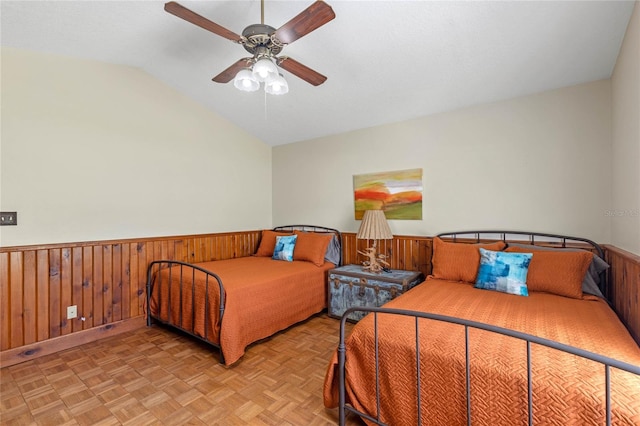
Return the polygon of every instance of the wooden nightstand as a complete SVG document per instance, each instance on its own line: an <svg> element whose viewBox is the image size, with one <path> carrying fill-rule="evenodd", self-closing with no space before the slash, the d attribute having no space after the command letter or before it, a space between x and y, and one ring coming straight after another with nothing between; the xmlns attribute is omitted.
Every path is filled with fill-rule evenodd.
<svg viewBox="0 0 640 426"><path fill-rule="evenodd" d="M328 271L328 315L335 318L340 318L349 307L379 307L425 280L423 274L417 271L393 270L379 274L363 271L361 265L346 265ZM348 316L350 321L357 322L365 316L367 312L354 312Z"/></svg>

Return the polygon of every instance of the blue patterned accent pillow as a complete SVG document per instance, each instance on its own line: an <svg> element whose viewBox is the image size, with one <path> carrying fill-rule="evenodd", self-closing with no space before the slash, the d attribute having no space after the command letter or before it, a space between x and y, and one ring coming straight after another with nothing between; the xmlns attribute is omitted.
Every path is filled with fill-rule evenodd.
<svg viewBox="0 0 640 426"><path fill-rule="evenodd" d="M479 248L481 259L476 281L475 288L491 290L517 295L528 296L528 292L526 284L528 269L533 253L514 253L492 251L481 248Z"/></svg>
<svg viewBox="0 0 640 426"><path fill-rule="evenodd" d="M276 239L275 247L272 259L277 260L293 261L293 256L297 235L291 235L289 236L277 236Z"/></svg>

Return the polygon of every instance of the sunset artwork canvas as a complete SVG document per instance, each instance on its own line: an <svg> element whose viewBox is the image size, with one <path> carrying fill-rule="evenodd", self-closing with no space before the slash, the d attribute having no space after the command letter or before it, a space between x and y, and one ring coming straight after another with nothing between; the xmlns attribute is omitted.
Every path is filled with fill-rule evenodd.
<svg viewBox="0 0 640 426"><path fill-rule="evenodd" d="M397 219L418 220L422 219L422 169L410 169L406 170L357 175L353 176L355 207L355 219L361 220L366 210L383 210L387 219Z"/></svg>

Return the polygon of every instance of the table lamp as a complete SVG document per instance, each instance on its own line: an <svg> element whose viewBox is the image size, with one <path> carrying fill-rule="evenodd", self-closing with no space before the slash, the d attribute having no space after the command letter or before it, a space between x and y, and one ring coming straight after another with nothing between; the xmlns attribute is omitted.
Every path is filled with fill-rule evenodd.
<svg viewBox="0 0 640 426"><path fill-rule="evenodd" d="M387 240L394 239L384 213L382 210L367 210L364 213L360 227L356 236L357 239L373 240L373 245L364 251L357 251L368 259L363 262L363 270L378 273L382 272L385 267L384 265L389 266L389 263L384 260L387 256L377 253L377 240Z"/></svg>

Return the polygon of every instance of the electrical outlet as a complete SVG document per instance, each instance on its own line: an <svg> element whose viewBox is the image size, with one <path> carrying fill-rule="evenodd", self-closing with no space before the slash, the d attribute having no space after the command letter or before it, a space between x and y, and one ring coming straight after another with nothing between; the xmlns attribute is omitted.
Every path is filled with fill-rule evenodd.
<svg viewBox="0 0 640 426"><path fill-rule="evenodd" d="M67 319L73 319L77 318L77 305L72 305L74 306L68 306L67 309Z"/></svg>
<svg viewBox="0 0 640 426"><path fill-rule="evenodd" d="M17 225L17 212L0 212L0 225Z"/></svg>

